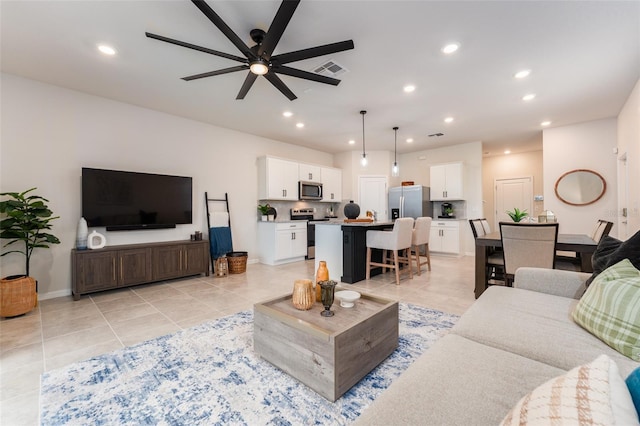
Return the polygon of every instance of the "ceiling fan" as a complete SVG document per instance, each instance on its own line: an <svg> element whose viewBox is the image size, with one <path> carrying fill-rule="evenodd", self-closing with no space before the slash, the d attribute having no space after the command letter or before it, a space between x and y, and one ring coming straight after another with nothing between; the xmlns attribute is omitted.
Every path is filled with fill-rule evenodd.
<svg viewBox="0 0 640 426"><path fill-rule="evenodd" d="M283 0L267 32L260 29L254 29L250 31L250 37L257 44L249 48L240 38L204 0L191 0L195 5L241 52L245 57L238 56L146 32L147 37L184 47L196 50L243 63L240 65L185 77L181 78L186 81L246 70L250 70L236 98L243 100L259 75L263 76L274 86L290 100L297 99L295 95L276 74L281 74L327 84L338 85L341 80L289 67L284 64L348 50L355 48L352 40L343 41L271 56L301 0Z"/></svg>

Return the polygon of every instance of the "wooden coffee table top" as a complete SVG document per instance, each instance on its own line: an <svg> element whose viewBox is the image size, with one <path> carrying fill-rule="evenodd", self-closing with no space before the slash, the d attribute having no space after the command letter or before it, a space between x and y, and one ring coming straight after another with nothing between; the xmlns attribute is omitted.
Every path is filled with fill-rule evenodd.
<svg viewBox="0 0 640 426"><path fill-rule="evenodd" d="M272 317L288 325L319 337L331 337L342 333L390 306L397 305L399 301L381 298L361 292L361 298L357 300L353 308L344 308L340 306L340 302L336 299L331 308L335 315L331 317L324 317L319 314L325 309L321 304L316 302L311 309L305 311L296 309L292 303L292 295L290 294L255 304L254 309ZM346 289L337 288L335 292Z"/></svg>

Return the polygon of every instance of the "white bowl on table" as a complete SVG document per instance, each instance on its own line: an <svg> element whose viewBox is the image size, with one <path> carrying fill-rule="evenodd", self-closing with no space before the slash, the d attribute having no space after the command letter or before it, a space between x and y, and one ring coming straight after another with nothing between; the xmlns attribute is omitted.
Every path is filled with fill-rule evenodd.
<svg viewBox="0 0 640 426"><path fill-rule="evenodd" d="M339 291L335 293L335 298L340 300L340 306L345 308L349 308L353 307L355 303L361 296L359 292L348 290L342 290L344 291Z"/></svg>

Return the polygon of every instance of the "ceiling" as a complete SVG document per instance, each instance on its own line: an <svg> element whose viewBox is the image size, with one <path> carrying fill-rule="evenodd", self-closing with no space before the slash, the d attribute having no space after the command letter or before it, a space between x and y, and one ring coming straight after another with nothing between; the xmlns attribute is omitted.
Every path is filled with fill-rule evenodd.
<svg viewBox="0 0 640 426"><path fill-rule="evenodd" d="M550 120L552 127L617 116L640 75L640 1L467 1L348 1L302 0L273 55L352 38L356 49L293 63L292 67L310 71L330 59L347 69L337 87L286 76L280 77L299 98L291 102L263 78L259 78L244 100L235 100L247 72L239 72L186 82L181 77L236 65L233 61L146 38L145 31L241 56L234 46L190 1L1 1L1 71L247 133L333 153L362 149L362 117L358 111L365 109L366 150L394 150L394 126L398 126L398 153L404 153L481 140L486 155L541 149L541 121ZM211 1L207 2L250 47L249 31L255 27L267 30L281 2L277 1ZM97 43L111 44L118 53L109 58L96 51ZM452 41L461 45L453 55L442 54L441 48ZM519 80L513 77L517 70L531 69L530 77ZM521 98L528 93L536 93L535 100L526 103ZM412 94L402 91L406 83L417 86ZM287 110L295 114L289 119L281 115ZM448 116L454 117L452 124L442 121ZM294 125L300 121L306 125L301 130ZM427 137L440 131L445 136Z"/></svg>

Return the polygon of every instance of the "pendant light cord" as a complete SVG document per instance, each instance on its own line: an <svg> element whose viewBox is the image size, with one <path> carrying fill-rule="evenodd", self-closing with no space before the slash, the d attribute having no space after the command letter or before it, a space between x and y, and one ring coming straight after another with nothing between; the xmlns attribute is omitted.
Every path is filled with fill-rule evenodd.
<svg viewBox="0 0 640 426"><path fill-rule="evenodd" d="M367 112L366 110L359 111L362 116L362 125L363 143L363 156L367 155L366 154L365 147L365 128L364 117Z"/></svg>
<svg viewBox="0 0 640 426"><path fill-rule="evenodd" d="M397 164L397 130L400 128L396 126L397 127L393 127L394 133L394 165Z"/></svg>

